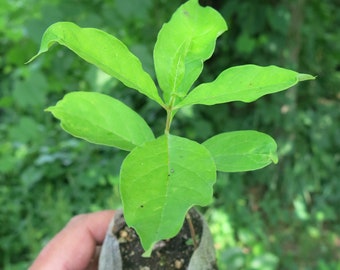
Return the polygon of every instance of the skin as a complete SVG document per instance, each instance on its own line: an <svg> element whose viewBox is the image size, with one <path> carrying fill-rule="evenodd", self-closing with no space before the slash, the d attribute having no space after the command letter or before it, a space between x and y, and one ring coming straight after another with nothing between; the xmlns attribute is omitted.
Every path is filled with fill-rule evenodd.
<svg viewBox="0 0 340 270"><path fill-rule="evenodd" d="M114 210L107 210L88 214L83 214L73 217L65 227L45 246L31 266L28 270L41 270L45 269L54 270L90 270L97 269L99 247L104 240L107 228L114 214Z"/></svg>

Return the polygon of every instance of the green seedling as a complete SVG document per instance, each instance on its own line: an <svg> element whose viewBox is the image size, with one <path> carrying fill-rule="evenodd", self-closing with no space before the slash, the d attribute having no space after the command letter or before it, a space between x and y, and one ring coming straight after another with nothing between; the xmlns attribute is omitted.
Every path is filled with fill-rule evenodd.
<svg viewBox="0 0 340 270"><path fill-rule="evenodd" d="M251 130L228 132L216 135L201 144L195 141L171 134L171 124L177 112L185 107L198 104L211 105L236 101L252 102L265 95L285 90L301 81L315 79L311 75L299 73L275 66L242 65L226 69L213 81L193 86L202 71L204 61L211 57L218 37L227 30L227 24L221 15L213 8L200 6L197 0L189 0L177 9L168 23L164 24L158 35L153 54L155 71L160 91L149 74L145 72L139 59L117 38L103 31L92 28L82 28L71 22L59 22L50 26L44 33L39 52L30 61L48 50L53 44L58 43L68 48L88 62L121 81L126 87L134 89L156 102L165 110L167 115L164 134L156 138L149 126L139 114L117 99L97 92L73 92L65 95L61 101L47 110L60 120L62 128L73 136L84 139L92 143L114 147L130 152L121 165L120 178L120 190L125 218L128 225L134 228L138 234L145 252L143 256L149 256L155 243L160 240L173 237L179 232L187 212L193 205L206 206L213 201L213 186L216 180L216 172L239 172L260 169L272 163L278 162L276 141L268 135Z"/></svg>

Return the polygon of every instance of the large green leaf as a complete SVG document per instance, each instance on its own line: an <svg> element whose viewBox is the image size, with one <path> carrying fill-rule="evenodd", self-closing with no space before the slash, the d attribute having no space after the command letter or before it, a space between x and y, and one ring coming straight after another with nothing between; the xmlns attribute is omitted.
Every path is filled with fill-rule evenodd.
<svg viewBox="0 0 340 270"><path fill-rule="evenodd" d="M184 97L195 80L197 79L203 68L203 62L211 56L214 50L217 37L227 30L227 26L222 16L215 10L209 7L202 7L198 4L198 0L190 0L179 8L173 15L171 19L168 23L164 24L158 35L154 50L154 61L157 78L161 88L164 93L164 98L168 103L171 96Z"/></svg>
<svg viewBox="0 0 340 270"><path fill-rule="evenodd" d="M201 84L191 91L188 95L178 106L179 107L196 104L210 105L234 101L252 102L264 95L282 91L296 84L300 81L314 79L313 76L306 74L300 74L294 71L274 66L263 67L254 65L243 65L230 68L222 72L213 82Z"/></svg>
<svg viewBox="0 0 340 270"><path fill-rule="evenodd" d="M127 156L122 165L120 179L120 190L124 208L124 214L128 225L134 227L140 237L142 245L146 251L145 255L150 255L153 244L162 239L170 238L176 235L182 226L185 215L188 209L195 205L199 205L204 206L212 202L213 191L212 187L216 179L216 169L215 164L208 150L201 145L191 140L171 135L164 135L135 149Z"/></svg>
<svg viewBox="0 0 340 270"><path fill-rule="evenodd" d="M162 105L164 103L159 96L155 85L149 74L145 72L138 58L133 54L129 50L120 40L105 32L94 28L82 28L71 22L59 22L50 26L45 32L42 39L40 49L37 55L33 57L30 62L41 54L47 51L53 44L58 43L68 48L88 62L93 64L108 74L118 79L127 86L137 90Z"/></svg>
<svg viewBox="0 0 340 270"><path fill-rule="evenodd" d="M81 138L93 143L111 146L126 150L131 150L137 146L154 139L154 136L150 128L144 120L137 113L121 102L109 96L95 92L73 92L68 94L54 106L48 108L47 111L50 111L56 118L60 119L62 128L73 136Z"/></svg>
<svg viewBox="0 0 340 270"><path fill-rule="evenodd" d="M262 168L273 162L277 164L278 160L276 151L277 147L275 140L268 135L260 132L249 130L244 131L238 131L223 133L215 136L202 143L211 152L216 164L217 170L225 172L238 172L254 170Z"/></svg>

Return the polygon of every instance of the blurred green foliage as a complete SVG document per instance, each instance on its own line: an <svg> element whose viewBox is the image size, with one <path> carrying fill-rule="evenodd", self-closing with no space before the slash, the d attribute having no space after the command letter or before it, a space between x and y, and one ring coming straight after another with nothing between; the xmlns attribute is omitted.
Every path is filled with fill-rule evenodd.
<svg viewBox="0 0 340 270"><path fill-rule="evenodd" d="M255 172L232 174L220 174L215 189L215 203L205 211L215 237L220 269L339 269L340 265L340 109L340 33L337 29L340 22L337 0L259 1L207 0L200 3L212 5L220 11L228 23L229 31L220 38L214 55L206 64L200 81L210 81L225 68L235 65L250 63L265 65L273 64L319 76L312 82L306 82L288 91L264 97L254 103L246 104L237 102L209 107L195 106L181 111L173 125L174 133L201 141L219 132L246 129L256 129L269 134L278 140L280 163ZM67 135L44 109L59 100L65 93L78 90L108 93L120 99L142 114L158 135L163 132L164 114L155 104L90 66L60 45L30 65L23 64L37 52L43 31L55 21L72 21L84 27L95 27L105 30L123 40L133 52L140 57L146 70L153 75L152 51L158 30L183 1L145 0L114 1L110 0L86 0L80 1L6 0L0 2L0 204L0 269L25 269L46 242L75 214L107 208L120 208L117 179L124 152L92 145Z"/></svg>

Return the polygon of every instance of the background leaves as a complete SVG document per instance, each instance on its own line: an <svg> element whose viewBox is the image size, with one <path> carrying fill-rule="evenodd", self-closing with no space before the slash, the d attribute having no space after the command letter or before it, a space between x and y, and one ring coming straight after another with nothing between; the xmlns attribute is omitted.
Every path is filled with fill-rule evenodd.
<svg viewBox="0 0 340 270"><path fill-rule="evenodd" d="M205 212L213 231L219 257L219 269L265 269L337 269L340 255L338 245L340 230L339 226L340 182L339 136L340 132L339 89L339 34L340 16L337 1L267 1L208 0L200 2L217 7L228 23L229 30L218 39L214 55L207 62L198 83L210 82L223 70L231 66L251 63L264 66L273 64L318 76L316 81L302 83L286 92L263 97L255 103L243 104L238 102L220 105L187 107L180 111L171 127L175 134L202 142L216 134L229 131L254 129L269 134L278 141L279 164L258 171L242 173L220 174L214 188L214 205ZM120 201L118 195L118 173L124 153L76 140L61 130L51 116L43 111L46 107L53 105L66 93L76 90L108 93L142 114L157 136L164 132L164 115L162 110L155 111L156 104L88 65L60 46L51 47L53 51L29 65L23 65L37 51L43 31L55 21L72 21L83 27L96 27L108 31L118 37L141 59L145 70L153 74L152 53L158 30L183 1L134 0L132 6L138 2L138 8L124 9L131 1L93 1L27 0L18 5L15 1L2 2L0 27L0 201L3 206L0 210L1 227L0 260L2 269L25 269L41 248L74 214L106 208L118 208ZM30 102L21 95L34 96L38 93L37 102ZM30 81L35 76L40 92Z"/></svg>

